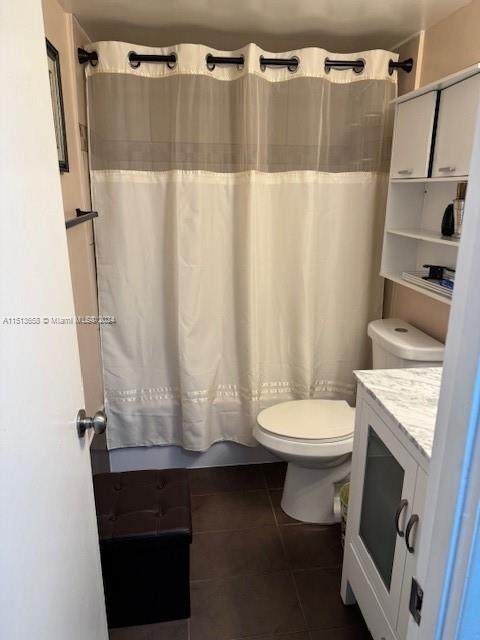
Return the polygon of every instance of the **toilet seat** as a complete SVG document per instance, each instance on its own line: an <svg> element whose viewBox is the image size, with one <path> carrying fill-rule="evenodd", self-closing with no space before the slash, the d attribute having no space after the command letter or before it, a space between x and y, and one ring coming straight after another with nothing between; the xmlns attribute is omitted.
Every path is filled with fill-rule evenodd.
<svg viewBox="0 0 480 640"><path fill-rule="evenodd" d="M257 417L257 423L263 432L280 439L322 444L333 443L351 439L354 431L355 410L342 400L307 399L280 403L261 411Z"/></svg>

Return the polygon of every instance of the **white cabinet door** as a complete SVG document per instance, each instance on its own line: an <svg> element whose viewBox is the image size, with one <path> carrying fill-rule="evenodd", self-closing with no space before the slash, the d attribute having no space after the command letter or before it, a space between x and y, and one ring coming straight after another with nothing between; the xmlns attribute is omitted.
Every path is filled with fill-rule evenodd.
<svg viewBox="0 0 480 640"><path fill-rule="evenodd" d="M422 519L428 478L423 469L418 468L413 506L408 515L408 522L412 522L408 537L404 542L409 544L410 549L407 554L397 625L397 636L400 640L404 640L407 636L408 625L410 617L409 606L412 579L415 575L417 560L417 550L419 545L422 527ZM418 521L413 525L413 517L418 516Z"/></svg>
<svg viewBox="0 0 480 640"><path fill-rule="evenodd" d="M433 130L435 116L436 92L430 92L402 103L397 106L392 152L391 171L391 178L404 178L427 177L429 165Z"/></svg>
<svg viewBox="0 0 480 640"><path fill-rule="evenodd" d="M354 459L352 467L351 488L347 538L351 549L345 550L357 558L367 579L373 590L388 622L392 628L396 628L407 550L403 535L413 501L418 464L369 405L363 401L360 420L356 427L359 431L355 441ZM369 612L362 611L368 624Z"/></svg>
<svg viewBox="0 0 480 640"><path fill-rule="evenodd" d="M480 73L445 89L441 93L432 172L432 177L468 176L475 124L480 94Z"/></svg>

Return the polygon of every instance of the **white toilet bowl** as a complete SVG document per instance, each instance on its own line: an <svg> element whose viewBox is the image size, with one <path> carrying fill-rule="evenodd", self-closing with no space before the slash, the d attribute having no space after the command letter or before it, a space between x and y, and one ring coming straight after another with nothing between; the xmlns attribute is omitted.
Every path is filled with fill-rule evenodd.
<svg viewBox="0 0 480 640"><path fill-rule="evenodd" d="M353 444L354 418L355 412L345 401L335 400L301 400L277 404L259 413L253 435L259 443L278 457L287 461L288 465L281 505L283 510L293 518L306 522L328 524L338 521L339 513L334 507L335 497L338 492L338 484L348 478Z"/></svg>

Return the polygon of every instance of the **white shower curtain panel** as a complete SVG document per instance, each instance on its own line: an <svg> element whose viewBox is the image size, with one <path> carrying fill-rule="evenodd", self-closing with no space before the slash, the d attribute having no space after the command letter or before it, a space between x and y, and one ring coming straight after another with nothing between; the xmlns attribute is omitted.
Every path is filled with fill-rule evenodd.
<svg viewBox="0 0 480 640"><path fill-rule="evenodd" d="M367 322L381 315L382 282L378 274L391 130L389 101L396 93L395 81L388 73L389 52L373 51L356 54L333 54L314 48L278 54L267 53L252 44L236 52L221 52L197 45L181 45L161 50L115 42L100 42L87 47L98 52L98 66L87 66L92 201L99 214L95 226L100 314L115 316L116 322L101 328L109 448L175 444L196 452L225 440L253 446L252 428L259 409L290 399L326 397L354 399L353 369L368 366ZM176 54L178 64L172 69L163 64L145 63L134 69L127 57L133 49L138 53ZM324 58L365 60L365 71L324 70ZM298 70L259 66L259 57L298 57ZM244 66L218 65L211 71L204 60L207 54L244 57Z"/></svg>

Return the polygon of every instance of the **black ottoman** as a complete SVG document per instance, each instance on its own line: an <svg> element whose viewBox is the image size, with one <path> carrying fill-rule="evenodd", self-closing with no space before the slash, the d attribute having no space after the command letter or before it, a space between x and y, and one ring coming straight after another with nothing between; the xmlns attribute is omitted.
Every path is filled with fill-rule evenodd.
<svg viewBox="0 0 480 640"><path fill-rule="evenodd" d="M108 624L112 627L146 624L190 617L189 565L189 551L192 535L189 489L187 471L183 469L170 469L98 474L94 478L94 489L99 533L101 558Z"/></svg>

